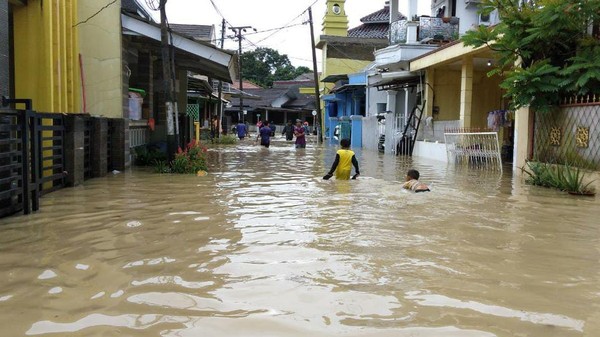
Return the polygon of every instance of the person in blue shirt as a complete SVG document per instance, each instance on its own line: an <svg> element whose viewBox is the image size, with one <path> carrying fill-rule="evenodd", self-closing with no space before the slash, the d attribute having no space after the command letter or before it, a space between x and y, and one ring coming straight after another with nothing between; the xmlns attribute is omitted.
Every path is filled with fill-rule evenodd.
<svg viewBox="0 0 600 337"><path fill-rule="evenodd" d="M259 130L259 132L257 136L257 141L259 137L261 140L261 144L259 145L265 146L267 149L270 145L271 129L269 126L269 122L265 121L262 126Z"/></svg>
<svg viewBox="0 0 600 337"><path fill-rule="evenodd" d="M246 125L240 121L237 125L236 128L237 134L239 139L242 140L246 137L248 132L247 131Z"/></svg>

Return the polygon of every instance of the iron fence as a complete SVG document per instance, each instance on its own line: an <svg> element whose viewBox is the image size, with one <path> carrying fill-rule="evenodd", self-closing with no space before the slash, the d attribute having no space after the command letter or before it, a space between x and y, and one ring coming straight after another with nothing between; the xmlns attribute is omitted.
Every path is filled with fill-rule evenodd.
<svg viewBox="0 0 600 337"><path fill-rule="evenodd" d="M93 144L93 134L100 131L94 129L93 119L85 115L83 128L84 142L83 156L77 157L78 149L72 145L67 145L67 137L69 133L71 138L79 131L67 129L67 118L81 118L81 115L66 115L54 113L39 113L27 110L16 110L0 109L0 217L16 213L21 211L26 214L39 209L39 200L41 196L66 186L67 174L66 165L70 163L80 162L84 172L79 171L83 180L93 176L92 161L100 161L99 158L92 158L93 152L91 146L106 146L106 170L104 174L114 167L115 154L113 148L113 144L123 138L115 128L117 123L112 120L107 128L106 144ZM68 172L71 177L76 176L77 172Z"/></svg>
<svg viewBox="0 0 600 337"><path fill-rule="evenodd" d="M586 169L600 170L600 105L595 98L580 97L567 99L567 104L561 106L559 110L546 113L537 112L535 116L534 131L533 159L537 161L574 166Z"/></svg>
<svg viewBox="0 0 600 337"><path fill-rule="evenodd" d="M34 127L33 135L35 140L31 142L37 157L34 161L35 169L36 173L39 178L39 193L43 195L64 187L65 179L65 156L64 148L65 142L65 128L64 117L62 114L48 113L36 113L30 112L29 118Z"/></svg>

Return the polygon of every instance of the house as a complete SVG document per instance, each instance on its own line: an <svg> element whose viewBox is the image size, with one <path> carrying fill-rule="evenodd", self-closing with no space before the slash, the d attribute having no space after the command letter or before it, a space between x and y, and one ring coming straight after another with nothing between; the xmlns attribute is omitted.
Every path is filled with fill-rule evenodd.
<svg viewBox="0 0 600 337"><path fill-rule="evenodd" d="M137 0L124 0L104 4L94 0L66 0L58 2L53 0L0 0L0 91L14 99L21 99L31 103L42 137L47 138L40 151L42 158L43 190L53 190L64 185L76 185L88 178L105 175L110 169L122 170L130 165L130 147L150 141L163 141L166 137L166 116L163 97L160 27ZM195 74L206 75L205 83L209 83L208 78L231 82L235 71L235 58L233 53L220 50L210 43L214 38L214 28L210 26L179 25L173 27L170 36L173 48L176 87L181 143L191 137L192 119L187 116L188 77ZM195 85L196 90L211 86Z"/></svg>
<svg viewBox="0 0 600 337"><path fill-rule="evenodd" d="M380 10L361 18L362 25L349 29L347 16L345 10L345 0L341 1L327 0L327 10L323 19L322 32L316 47L322 50L323 64L320 80L324 85L323 93L325 98L322 103L324 108L323 131L325 135L332 135L339 121L338 117L330 117L338 113L328 112L326 108L334 106L328 103L330 99L334 99L335 95L331 96L334 85L338 81L336 76L345 76L359 72L369 65L374 59L373 51L378 48L383 48L389 45L388 35L389 29L390 8L388 3ZM350 105L357 104L358 106L351 109L360 115L365 116L365 95L362 93L362 100L349 102ZM364 85L362 89L356 88L357 92L364 91ZM352 144L356 146L361 142Z"/></svg>
<svg viewBox="0 0 600 337"><path fill-rule="evenodd" d="M267 120L278 126L283 126L289 121L293 121L297 119L308 122L313 126L315 121L312 112L316 108L314 95L306 94L300 90L304 87L314 86L314 81L305 74L295 79L286 81L275 81L272 88L248 88L244 87L244 107L240 110L240 101L238 97L232 97L229 106L225 109L226 117L231 119L233 124L241 120L240 111L246 112L245 120L249 122L251 126L261 120Z"/></svg>

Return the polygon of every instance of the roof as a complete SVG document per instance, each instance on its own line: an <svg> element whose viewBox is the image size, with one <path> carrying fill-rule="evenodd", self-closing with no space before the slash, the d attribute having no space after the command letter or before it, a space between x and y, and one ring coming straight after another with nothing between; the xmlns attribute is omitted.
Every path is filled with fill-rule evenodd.
<svg viewBox="0 0 600 337"><path fill-rule="evenodd" d="M384 8L370 14L360 19L363 24L353 28L348 31L348 36L350 37L370 39L388 39L390 15L390 8L388 4ZM406 17L401 13L399 13L399 19L403 19Z"/></svg>
<svg viewBox="0 0 600 337"><path fill-rule="evenodd" d="M388 39L389 25L388 23L377 23L375 24L363 24L357 27L353 28L348 31L348 36L350 37L370 39Z"/></svg>
<svg viewBox="0 0 600 337"><path fill-rule="evenodd" d="M389 6L386 6L386 7L380 10L370 14L360 19L361 22L366 23L389 23L390 17L390 10Z"/></svg>
<svg viewBox="0 0 600 337"><path fill-rule="evenodd" d="M254 100L244 100L244 105L245 109L250 111L260 109L314 109L315 105L314 103L315 99L313 95L305 95L299 93L299 86L289 88L269 88L249 89L244 91L250 94L258 96L261 98L260 99ZM239 98L231 98L231 107L226 110L235 111L239 110ZM282 104L280 108L273 108L272 103L287 95L288 101Z"/></svg>
<svg viewBox="0 0 600 337"><path fill-rule="evenodd" d="M289 88L293 86L299 86L297 85L306 86L314 86L314 79L310 79L306 80L294 80L278 81L274 81L273 83L273 87L276 88Z"/></svg>
<svg viewBox="0 0 600 337"><path fill-rule="evenodd" d="M334 83L340 81L348 81L348 75L346 74L339 74L335 75L330 75L322 79L321 82L330 83Z"/></svg>
<svg viewBox="0 0 600 337"><path fill-rule="evenodd" d="M195 40L204 41L212 43L214 36L214 25L203 25L181 24L169 24L170 28L175 32L181 35L191 38Z"/></svg>
<svg viewBox="0 0 600 337"><path fill-rule="evenodd" d="M243 80L243 84L244 91L247 91L247 89L258 89L262 88L262 87L248 80ZM232 85L230 86L236 89L240 89L239 80L239 79L230 84Z"/></svg>
<svg viewBox="0 0 600 337"><path fill-rule="evenodd" d="M122 0L121 3L121 8L123 12L126 12L145 19L150 21L154 21L152 17L148 11L141 5L135 0Z"/></svg>
<svg viewBox="0 0 600 337"><path fill-rule="evenodd" d="M190 40L175 33L172 34L173 44L176 53L175 58L177 66L183 69L188 70L220 80L227 82L232 82L236 68L236 64L233 53L218 49L213 45L207 42ZM138 16L122 12L121 17L122 33L125 35L130 35L132 39L137 39L142 43L146 44L149 48L159 49L161 38L160 26L157 23L140 20Z"/></svg>
<svg viewBox="0 0 600 337"><path fill-rule="evenodd" d="M363 89L367 86L364 84L345 84L338 87L333 88L330 92L333 93L340 93L348 91L351 91L355 89Z"/></svg>

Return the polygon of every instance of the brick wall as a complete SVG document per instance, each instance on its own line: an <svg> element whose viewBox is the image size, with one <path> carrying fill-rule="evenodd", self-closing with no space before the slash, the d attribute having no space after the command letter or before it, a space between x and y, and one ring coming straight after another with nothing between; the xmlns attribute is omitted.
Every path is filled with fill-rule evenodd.
<svg viewBox="0 0 600 337"><path fill-rule="evenodd" d="M10 83L9 68L9 31L8 8L8 0L0 0L0 95L9 95L10 92L9 87Z"/></svg>

